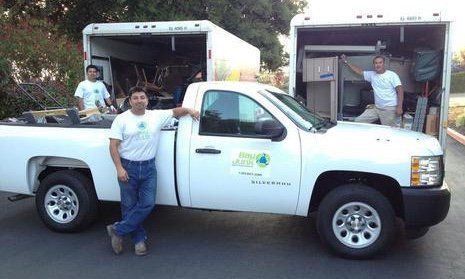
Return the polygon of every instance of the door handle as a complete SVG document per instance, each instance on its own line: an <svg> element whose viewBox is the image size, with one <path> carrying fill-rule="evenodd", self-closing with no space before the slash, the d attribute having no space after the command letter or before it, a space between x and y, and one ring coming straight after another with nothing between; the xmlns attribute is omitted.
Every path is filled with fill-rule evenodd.
<svg viewBox="0 0 465 279"><path fill-rule="evenodd" d="M210 148L198 148L200 149L195 149L196 153L213 154L220 154L221 152L221 150L214 149Z"/></svg>

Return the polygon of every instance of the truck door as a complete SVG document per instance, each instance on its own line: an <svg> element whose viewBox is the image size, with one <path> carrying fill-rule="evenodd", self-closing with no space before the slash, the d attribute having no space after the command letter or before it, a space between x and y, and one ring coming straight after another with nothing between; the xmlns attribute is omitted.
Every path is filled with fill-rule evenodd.
<svg viewBox="0 0 465 279"><path fill-rule="evenodd" d="M288 121L279 121L285 128L285 135L277 141L257 137L256 127L266 120L278 119L269 111L278 110L268 103L268 109L252 98L238 92L209 90L202 94L201 120L195 124L192 130L190 152L190 187L191 203L193 207L230 210L294 214L296 210L300 183L300 159L301 153L299 136L297 128Z"/></svg>

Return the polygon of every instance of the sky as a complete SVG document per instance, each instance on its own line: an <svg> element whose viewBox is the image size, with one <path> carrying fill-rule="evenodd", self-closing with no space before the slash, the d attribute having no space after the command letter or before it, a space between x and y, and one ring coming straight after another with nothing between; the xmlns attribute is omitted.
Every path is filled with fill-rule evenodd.
<svg viewBox="0 0 465 279"><path fill-rule="evenodd" d="M352 14L364 10L380 11L386 14L394 14L397 12L410 12L414 15L416 11L427 10L441 12L442 17L446 16L454 22L452 26L452 33L451 40L453 51L457 51L462 48L465 48L465 1L461 0L388 0L386 1L376 0L307 0L310 5L306 8L318 12L319 15L330 13L336 15Z"/></svg>

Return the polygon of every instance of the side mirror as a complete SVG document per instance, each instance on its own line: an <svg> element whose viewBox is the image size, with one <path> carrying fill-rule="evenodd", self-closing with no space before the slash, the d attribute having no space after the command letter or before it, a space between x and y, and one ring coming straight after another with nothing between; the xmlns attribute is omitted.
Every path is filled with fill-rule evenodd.
<svg viewBox="0 0 465 279"><path fill-rule="evenodd" d="M261 135L271 139L274 140L278 140L284 135L285 129L285 128L281 123L274 119L264 119L258 121L255 126L255 131L257 135Z"/></svg>

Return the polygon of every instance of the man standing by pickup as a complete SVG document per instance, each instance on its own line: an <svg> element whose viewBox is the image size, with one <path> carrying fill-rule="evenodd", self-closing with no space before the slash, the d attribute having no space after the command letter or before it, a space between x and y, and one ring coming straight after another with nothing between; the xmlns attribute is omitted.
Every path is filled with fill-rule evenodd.
<svg viewBox="0 0 465 279"><path fill-rule="evenodd" d="M399 77L395 72L385 69L385 58L382 56L376 56L373 60L374 71L364 71L360 68L349 63L345 55L341 55L341 58L344 64L348 66L351 70L360 75L367 81L371 83L374 92L375 102L374 107L367 107L365 111L359 116L355 118L355 122L373 123L379 119L382 125L396 126L396 116L401 116L403 112L403 97L404 91Z"/></svg>
<svg viewBox="0 0 465 279"><path fill-rule="evenodd" d="M147 254L146 239L146 233L142 227L142 223L152 210L155 205L157 174L155 166L155 157L161 129L166 121L172 117L181 117L189 114L194 120L199 120L199 112L192 109L180 107L169 110L146 110L148 99L145 89L141 87L132 87L129 92L129 101L132 108L117 116L112 124L110 134L110 153L116 168L120 188L122 220L106 227L111 240L111 244L115 254L119 254L123 251L122 238L126 235L130 235L135 245L135 254L141 256Z"/></svg>
<svg viewBox="0 0 465 279"><path fill-rule="evenodd" d="M111 104L111 100L110 95L105 86L103 82L97 80L99 72L98 68L94 65L90 65L86 67L86 71L87 79L79 83L79 84L75 92L74 96L78 98L78 106L79 110L82 110L91 108L95 108L98 106L104 106L109 105L112 111L116 110Z"/></svg>

